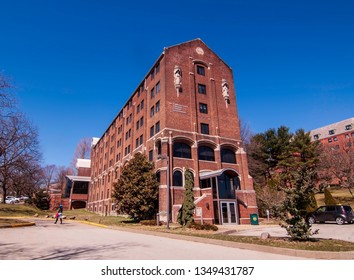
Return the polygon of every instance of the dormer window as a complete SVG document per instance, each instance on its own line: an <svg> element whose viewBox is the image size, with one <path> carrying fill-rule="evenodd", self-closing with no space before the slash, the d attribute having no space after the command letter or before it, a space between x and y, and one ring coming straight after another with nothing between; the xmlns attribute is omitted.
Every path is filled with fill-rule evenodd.
<svg viewBox="0 0 354 280"><path fill-rule="evenodd" d="M314 140L318 140L319 139L319 135L317 134L316 134L313 136Z"/></svg>
<svg viewBox="0 0 354 280"><path fill-rule="evenodd" d="M329 130L329 135L331 135L335 134L335 130L333 129L331 130Z"/></svg>
<svg viewBox="0 0 354 280"><path fill-rule="evenodd" d="M350 124L345 126L345 130L351 130L352 129L352 125Z"/></svg>

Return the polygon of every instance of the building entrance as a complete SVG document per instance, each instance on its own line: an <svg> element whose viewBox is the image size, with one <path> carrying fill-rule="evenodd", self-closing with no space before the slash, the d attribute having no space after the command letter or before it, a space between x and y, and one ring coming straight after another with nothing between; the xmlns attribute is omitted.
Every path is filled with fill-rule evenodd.
<svg viewBox="0 0 354 280"><path fill-rule="evenodd" d="M220 201L221 219L222 220L221 223L224 224L238 224L238 217L237 213L236 202L230 202L222 201L221 203Z"/></svg>

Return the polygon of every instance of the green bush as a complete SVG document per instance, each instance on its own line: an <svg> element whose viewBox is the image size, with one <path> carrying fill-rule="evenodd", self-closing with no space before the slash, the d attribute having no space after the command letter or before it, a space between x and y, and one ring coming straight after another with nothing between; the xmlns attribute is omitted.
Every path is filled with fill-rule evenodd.
<svg viewBox="0 0 354 280"><path fill-rule="evenodd" d="M44 210L49 210L50 206L50 200L51 200L49 195L48 192L42 189L41 189L35 193L35 196L33 200L34 205L39 209Z"/></svg>

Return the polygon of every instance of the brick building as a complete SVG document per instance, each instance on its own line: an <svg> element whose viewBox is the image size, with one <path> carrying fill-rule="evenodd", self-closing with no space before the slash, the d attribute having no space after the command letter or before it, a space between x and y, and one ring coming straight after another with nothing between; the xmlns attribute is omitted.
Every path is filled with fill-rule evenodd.
<svg viewBox="0 0 354 280"><path fill-rule="evenodd" d="M159 181L159 208L161 220L166 219L166 209L168 208L172 222L176 221L178 211L183 202L184 173L190 170L194 176L194 194L196 207L195 220L205 223L228 224L241 224L250 223L250 214L258 213L252 179L249 175L246 155L242 146L232 69L199 39L197 39L164 49L150 70L104 133L99 139L94 139L91 154L91 182L87 210L104 215L115 215L115 201L111 198L113 185L119 177L123 166L136 153L143 153L155 164L156 174Z"/></svg>
<svg viewBox="0 0 354 280"><path fill-rule="evenodd" d="M343 155L342 160L348 157L350 158L354 144L354 118L350 118L319 128L315 129L310 132L310 136L312 141L318 141L325 147L324 153L330 153L331 160L325 161L330 165L337 165L339 162L337 157L333 157L338 153ZM333 174L333 171L339 168L334 168L331 176L325 180L329 184L336 185L340 184L340 179ZM331 173L327 172L320 172L320 177L324 176L325 177ZM334 172L334 173L338 174L338 172Z"/></svg>
<svg viewBox="0 0 354 280"><path fill-rule="evenodd" d="M339 149L341 146L346 145L350 142L354 140L354 118L348 118L350 119L343 120L323 127L315 129L310 131L311 140L314 141L319 140L322 144L331 146L334 149Z"/></svg>
<svg viewBox="0 0 354 280"><path fill-rule="evenodd" d="M51 202L50 210L54 210L58 208L60 204L62 205L64 210L69 210L73 209L86 208L87 204L89 184L91 180L90 173L91 175L91 161L88 159L77 159L76 167L77 171L77 175L66 175L62 186L57 187L50 190Z"/></svg>

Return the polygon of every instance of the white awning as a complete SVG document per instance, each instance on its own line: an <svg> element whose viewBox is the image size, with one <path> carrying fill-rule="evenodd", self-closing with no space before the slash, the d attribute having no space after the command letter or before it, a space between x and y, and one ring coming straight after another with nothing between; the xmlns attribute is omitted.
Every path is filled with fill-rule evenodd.
<svg viewBox="0 0 354 280"><path fill-rule="evenodd" d="M229 168L223 168L225 169L221 169L213 171L201 171L199 172L199 176L200 180L216 177L222 175L225 171L229 171L235 173L239 176L239 174L236 170Z"/></svg>
<svg viewBox="0 0 354 280"><path fill-rule="evenodd" d="M91 181L91 177L81 176L74 176L68 175L66 176L69 180L74 181L90 182Z"/></svg>
<svg viewBox="0 0 354 280"><path fill-rule="evenodd" d="M224 169L218 169L220 170L210 171L201 171L199 174L199 176L201 180L210 178L219 176L226 170Z"/></svg>

